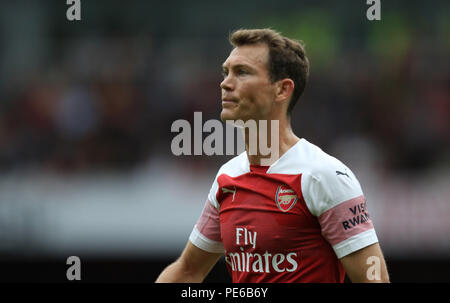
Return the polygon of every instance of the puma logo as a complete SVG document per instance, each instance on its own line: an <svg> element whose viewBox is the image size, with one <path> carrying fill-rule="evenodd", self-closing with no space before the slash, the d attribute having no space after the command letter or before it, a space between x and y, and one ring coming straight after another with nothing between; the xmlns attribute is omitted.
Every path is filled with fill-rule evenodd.
<svg viewBox="0 0 450 303"><path fill-rule="evenodd" d="M234 190L233 190L226 188L223 187L222 190L223 194L228 193L233 193L233 196L232 201L234 201L236 191L236 187L234 186L233 185Z"/></svg>
<svg viewBox="0 0 450 303"><path fill-rule="evenodd" d="M346 173L344 173L340 171L336 171L336 173L338 176L341 175L347 176L349 178L351 177Z"/></svg>

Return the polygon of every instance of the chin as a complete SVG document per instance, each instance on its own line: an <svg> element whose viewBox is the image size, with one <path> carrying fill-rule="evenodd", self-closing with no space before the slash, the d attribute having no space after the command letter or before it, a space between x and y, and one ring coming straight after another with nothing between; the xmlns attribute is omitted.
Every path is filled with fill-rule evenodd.
<svg viewBox="0 0 450 303"><path fill-rule="evenodd" d="M222 121L222 122L226 122L227 120L236 121L240 120L244 122L244 123L248 121L249 120L253 120L253 118L243 114L242 112L225 109L223 109L220 116Z"/></svg>
<svg viewBox="0 0 450 303"><path fill-rule="evenodd" d="M240 119L236 117L239 116L231 110L227 109L222 109L222 111L220 115L222 121L225 122L227 120L237 120Z"/></svg>

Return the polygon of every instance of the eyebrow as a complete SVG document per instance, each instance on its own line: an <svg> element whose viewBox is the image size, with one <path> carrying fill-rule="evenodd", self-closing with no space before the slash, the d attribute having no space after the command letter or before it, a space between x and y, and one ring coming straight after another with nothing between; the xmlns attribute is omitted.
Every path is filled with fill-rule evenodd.
<svg viewBox="0 0 450 303"><path fill-rule="evenodd" d="M254 70L250 65L244 64L237 64L232 66L232 69L245 68L252 70ZM228 67L223 64L222 65L222 70L228 69Z"/></svg>

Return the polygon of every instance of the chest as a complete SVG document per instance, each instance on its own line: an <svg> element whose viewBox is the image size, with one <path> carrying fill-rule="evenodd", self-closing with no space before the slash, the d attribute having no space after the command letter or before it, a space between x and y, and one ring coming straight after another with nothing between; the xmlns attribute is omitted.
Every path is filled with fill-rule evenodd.
<svg viewBox="0 0 450 303"><path fill-rule="evenodd" d="M219 214L222 240L227 251L242 249L254 251L276 250L282 247L288 250L294 249L307 245L320 234L320 227L315 217L311 215L303 199L301 185L301 174L296 175L276 174L251 173L235 178L223 175L218 178L219 188L217 199L220 205L220 210Z"/></svg>

